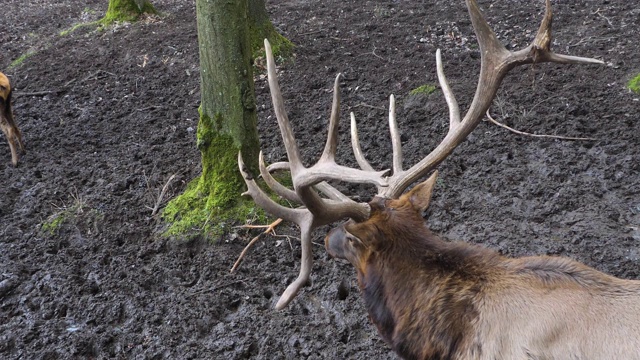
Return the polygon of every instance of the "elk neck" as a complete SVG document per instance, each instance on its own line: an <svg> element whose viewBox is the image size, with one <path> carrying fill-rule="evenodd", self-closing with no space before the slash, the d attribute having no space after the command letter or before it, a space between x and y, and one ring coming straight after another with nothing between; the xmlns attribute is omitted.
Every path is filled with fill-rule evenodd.
<svg viewBox="0 0 640 360"><path fill-rule="evenodd" d="M390 215L385 223L392 225L380 230L385 237L377 251L373 251L367 260L363 271L358 271L358 281L371 319L387 343L405 359L430 358L447 359L455 356L464 348L470 348L464 341L471 341L472 324L479 314L476 306L480 301L484 286L493 276L491 272L500 261L500 256L495 252L469 244L444 241L429 230L420 216L409 219L404 217L402 223L395 223Z"/></svg>

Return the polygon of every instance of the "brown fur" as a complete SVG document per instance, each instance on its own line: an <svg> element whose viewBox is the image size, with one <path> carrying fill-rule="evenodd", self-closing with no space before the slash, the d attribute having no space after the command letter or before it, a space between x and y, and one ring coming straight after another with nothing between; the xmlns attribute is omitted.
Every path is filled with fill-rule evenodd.
<svg viewBox="0 0 640 360"><path fill-rule="evenodd" d="M0 72L0 127L5 135L9 144L12 156L12 164L17 167L18 159L18 146L20 151L24 152L24 148L22 140L22 136L21 132L15 123L11 106L11 101L12 89L9 80L4 74Z"/></svg>
<svg viewBox="0 0 640 360"><path fill-rule="evenodd" d="M375 198L370 202L371 215L368 220L358 223L351 221L329 233L325 240L326 249L333 256L349 260L356 268L360 288L371 319L387 343L404 359L640 359L640 282L615 278L567 258L542 256L513 259L504 257L492 250L462 242L447 242L440 239L427 228L421 215L428 205L436 179L435 175L397 200Z"/></svg>

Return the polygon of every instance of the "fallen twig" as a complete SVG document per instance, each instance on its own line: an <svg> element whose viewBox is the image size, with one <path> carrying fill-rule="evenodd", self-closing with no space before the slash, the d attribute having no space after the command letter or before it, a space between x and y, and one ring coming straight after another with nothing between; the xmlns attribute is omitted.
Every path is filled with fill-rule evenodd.
<svg viewBox="0 0 640 360"><path fill-rule="evenodd" d="M389 62L389 60L379 55L374 52L378 49L374 46L372 47L374 48L371 52L363 53L362 54L355 56L358 57L368 55L372 55L386 62Z"/></svg>
<svg viewBox="0 0 640 360"><path fill-rule="evenodd" d="M319 30L315 30L303 33L298 33L299 36L303 36L310 35L322 32L325 30L323 29L317 29Z"/></svg>
<svg viewBox="0 0 640 360"><path fill-rule="evenodd" d="M154 105L143 108L137 109L135 110L140 112L152 110L159 109L165 109L165 107L161 105Z"/></svg>
<svg viewBox="0 0 640 360"><path fill-rule="evenodd" d="M280 224L284 220L280 218L268 225L244 225L240 227L245 228L266 228L266 230L261 233L253 238L245 247L234 264L230 272L232 273L236 270L240 263L243 258L251 246L256 242L263 236L266 234L273 233L276 226Z"/></svg>
<svg viewBox="0 0 640 360"><path fill-rule="evenodd" d="M58 90L41 91L37 92L16 92L16 95L19 96L42 96L50 94L56 94L64 91L67 89L60 89Z"/></svg>
<svg viewBox="0 0 640 360"><path fill-rule="evenodd" d="M492 123L520 135L542 138L552 138L564 140L581 141L595 141L599 139L586 137L585 138L579 137L570 137L554 135L540 134L534 134L520 131L512 128L497 121L490 115L489 110L486 111L486 116Z"/></svg>
<svg viewBox="0 0 640 360"><path fill-rule="evenodd" d="M228 283L224 284L211 288L202 289L197 291L195 291L187 295L188 298L202 294L207 292L211 292L211 293L229 286L234 285L240 283L245 283L244 280L235 280L237 281L232 281Z"/></svg>
<svg viewBox="0 0 640 360"><path fill-rule="evenodd" d="M606 20L609 25L609 26L613 27L613 25L611 21L608 17L604 16L600 11L602 10L599 8L593 13L591 14L596 14Z"/></svg>
<svg viewBox="0 0 640 360"><path fill-rule="evenodd" d="M177 174L173 174L168 180L164 186L163 187L159 195L156 200L156 202L152 210L152 216L155 216L161 205L165 194L168 189L169 186Z"/></svg>
<svg viewBox="0 0 640 360"><path fill-rule="evenodd" d="M360 103L356 105L355 104L354 108L360 107L364 107L374 109L386 111L386 109L385 108L376 106L370 105L366 103Z"/></svg>

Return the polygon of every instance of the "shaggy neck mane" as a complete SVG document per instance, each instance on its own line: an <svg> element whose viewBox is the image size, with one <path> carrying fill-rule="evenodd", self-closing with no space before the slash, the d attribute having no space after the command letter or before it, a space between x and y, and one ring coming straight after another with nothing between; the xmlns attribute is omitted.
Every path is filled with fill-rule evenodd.
<svg viewBox="0 0 640 360"><path fill-rule="evenodd" d="M472 299L477 298L501 257L494 251L470 244L446 242L430 231L419 216L401 218L403 222L394 223L391 215L387 220L388 227L379 229L384 238L368 260L365 271L358 276L364 299L372 320L385 340L403 357L409 359L438 358L442 359L454 357L463 346L463 340L467 339L477 312ZM416 301L415 294L420 294L422 302ZM424 331L403 331L418 328Z"/></svg>

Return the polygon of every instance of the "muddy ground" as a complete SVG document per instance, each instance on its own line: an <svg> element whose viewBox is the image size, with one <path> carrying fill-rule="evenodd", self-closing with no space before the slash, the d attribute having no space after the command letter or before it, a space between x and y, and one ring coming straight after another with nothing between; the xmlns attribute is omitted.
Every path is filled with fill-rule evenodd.
<svg viewBox="0 0 640 360"><path fill-rule="evenodd" d="M324 229L317 232L313 281L286 310L276 312L272 308L281 292L298 272L300 250L295 228L283 225L277 232L290 237L270 237L258 243L235 275L228 270L253 233L231 228L213 245L204 239L186 240L161 238L162 222L150 213L158 194L171 175L178 174L167 195L173 198L201 169L195 138L200 94L198 53L194 3L180 0L153 0L163 15L97 32L84 27L65 37L58 34L74 24L98 19L106 10L107 0L2 1L0 16L0 69L9 75L15 87L14 109L28 150L17 169L11 166L8 146L0 142L0 357L6 359L347 359L395 359L366 317L352 267L329 258L321 245ZM631 0L569 0L555 3L555 50L605 60L605 66L564 66L543 64L516 69L508 76L491 110L495 118L517 129L533 133L596 138L592 141L565 141L517 135L484 121L440 168L440 181L427 220L432 229L443 236L486 245L508 256L550 254L570 257L622 278L640 278L640 140L639 95L628 92L624 84L640 71L637 23L640 7ZM463 1L270 0L268 5L274 24L296 44L295 59L281 66L280 79L289 112L307 161L312 161L321 151L329 110L333 77L342 71L343 120L354 110L367 156L379 168L389 167L390 151L386 121L387 98L392 92L398 97L398 113L407 165L413 164L437 144L446 132L448 116L441 93L411 97L408 92L424 84L436 84L435 49L441 47L447 74L463 110L469 105L480 66L477 49ZM536 29L544 7L542 1L480 1L501 40L511 48L525 47ZM260 140L269 162L285 159L264 79L257 77ZM342 162L354 163L344 138ZM342 281L350 292L339 297L337 288ZM24 54L31 55L14 68L8 66ZM355 193L363 200L372 194L362 189Z"/></svg>

